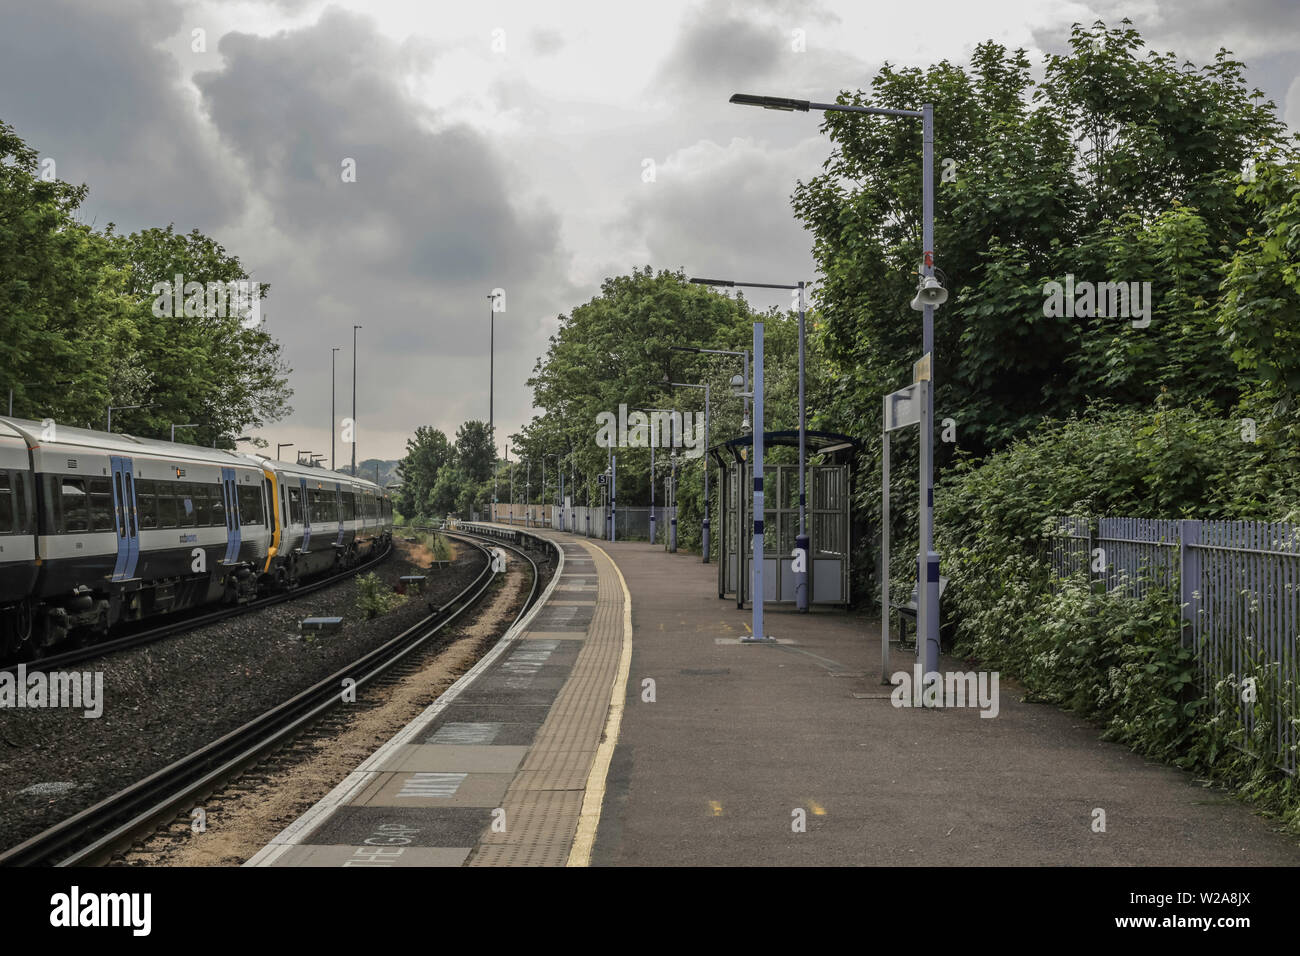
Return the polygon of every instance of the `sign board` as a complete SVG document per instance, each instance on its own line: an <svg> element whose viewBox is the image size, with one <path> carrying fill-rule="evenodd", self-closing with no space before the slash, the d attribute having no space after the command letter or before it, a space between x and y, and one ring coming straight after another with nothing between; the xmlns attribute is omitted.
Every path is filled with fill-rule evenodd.
<svg viewBox="0 0 1300 956"><path fill-rule="evenodd" d="M919 424L924 396L922 384L918 382L884 397L884 429L888 432L912 425Z"/></svg>
<svg viewBox="0 0 1300 956"><path fill-rule="evenodd" d="M565 495L563 508L567 510L572 509L572 496Z"/></svg>
<svg viewBox="0 0 1300 956"><path fill-rule="evenodd" d="M931 354L927 353L922 358L915 363L913 371L914 375L913 381L915 383L932 380L931 371Z"/></svg>
<svg viewBox="0 0 1300 956"><path fill-rule="evenodd" d="M603 485L607 484L608 479L608 475L604 473L598 475L598 484Z"/></svg>

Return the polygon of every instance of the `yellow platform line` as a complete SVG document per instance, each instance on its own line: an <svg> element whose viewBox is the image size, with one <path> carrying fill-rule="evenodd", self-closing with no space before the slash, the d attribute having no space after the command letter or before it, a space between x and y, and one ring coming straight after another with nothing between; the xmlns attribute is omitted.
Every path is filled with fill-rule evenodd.
<svg viewBox="0 0 1300 956"><path fill-rule="evenodd" d="M605 551L598 546L584 542L586 546L602 554L610 563L618 577L623 594L623 638L618 670L611 689L610 703L603 738L599 745L587 779L578 825L567 863L571 867L589 867L605 793L606 781L614 750L620 732L630 668L632 639L631 595L621 571Z"/></svg>

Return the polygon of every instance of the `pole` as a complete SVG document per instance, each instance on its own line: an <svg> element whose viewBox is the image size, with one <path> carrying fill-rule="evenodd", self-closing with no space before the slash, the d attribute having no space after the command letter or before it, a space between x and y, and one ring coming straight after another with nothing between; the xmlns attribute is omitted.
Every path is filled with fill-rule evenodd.
<svg viewBox="0 0 1300 956"><path fill-rule="evenodd" d="M610 500L610 543L616 542L616 489L617 457L611 454Z"/></svg>
<svg viewBox="0 0 1300 956"><path fill-rule="evenodd" d="M918 600L918 662L925 664L923 674L938 672L940 627L939 612L939 554L934 550L933 531L933 466L935 365L933 356L934 342L934 305L926 304L923 310L923 353L930 356L930 380L923 387L926 392L921 429L921 529L918 562L918 597L924 594L923 601ZM923 104L923 271L926 276L932 276L934 271L934 143L933 105ZM924 650L920 638L924 634Z"/></svg>
<svg viewBox="0 0 1300 956"><path fill-rule="evenodd" d="M489 400L489 423L495 456L494 409L494 322L495 310L494 306L495 294L488 294L490 318L490 377Z"/></svg>
<svg viewBox="0 0 1300 956"><path fill-rule="evenodd" d="M676 487L676 473L677 457L675 448L670 456L670 478L668 506L670 510L670 530L669 553L677 553L677 510Z"/></svg>
<svg viewBox="0 0 1300 956"><path fill-rule="evenodd" d="M336 347L331 349L331 422L330 426L331 436L331 451L330 455L331 465L331 470L336 470L335 443L335 433L337 429L336 410L336 354L340 349Z"/></svg>
<svg viewBox="0 0 1300 956"><path fill-rule="evenodd" d="M704 470L704 514L702 524L702 554L704 563L710 563L710 530L709 467L708 463L709 429L710 385L706 380L705 387L705 434L704 439L705 451L703 464Z"/></svg>
<svg viewBox="0 0 1300 956"><path fill-rule="evenodd" d="M655 446L656 436L652 433L650 441L650 510L649 519L650 541L652 547L655 542L655 526L656 522L655 509Z"/></svg>
<svg viewBox="0 0 1300 956"><path fill-rule="evenodd" d="M531 526L531 458L526 463L525 508L525 527Z"/></svg>
<svg viewBox="0 0 1300 956"><path fill-rule="evenodd" d="M357 330L363 326L354 325L353 358L352 411L351 474L356 476L356 431L357 427L356 412L356 368L357 364L356 341Z"/></svg>
<svg viewBox="0 0 1300 956"><path fill-rule="evenodd" d="M802 279L798 284L799 303L798 324L798 379L799 431L798 471L799 483L799 527L795 544L797 559L801 561L802 569L794 573L796 611L807 613L809 604L808 582L809 550L809 541L806 531L806 492L805 483L806 461L805 347L805 283Z"/></svg>
<svg viewBox="0 0 1300 956"><path fill-rule="evenodd" d="M881 561L880 579L881 583L881 685L891 684L889 656L890 590L890 495L889 491L890 471L890 448L888 403L890 398L885 397L882 431L882 482Z"/></svg>
<svg viewBox="0 0 1300 956"><path fill-rule="evenodd" d="M753 557L752 585L753 635L741 640L748 643L771 642L764 631L763 608L764 589L763 582L764 540L764 459L763 342L764 326L762 322L754 322L753 329L754 369L752 402L753 412Z"/></svg>
<svg viewBox="0 0 1300 956"><path fill-rule="evenodd" d="M113 407L111 405L108 407L107 424L107 432L111 433L111 420ZM215 441L214 446L215 448Z"/></svg>

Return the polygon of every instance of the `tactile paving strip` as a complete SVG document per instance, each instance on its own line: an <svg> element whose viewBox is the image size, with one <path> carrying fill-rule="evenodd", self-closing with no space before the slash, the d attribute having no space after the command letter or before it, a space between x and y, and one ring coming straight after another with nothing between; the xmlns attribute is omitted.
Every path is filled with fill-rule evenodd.
<svg viewBox="0 0 1300 956"><path fill-rule="evenodd" d="M592 551L597 576L596 600L581 650L566 681L503 800L508 819L513 805L520 818L505 834L486 834L466 865L475 866L564 866L576 831L587 779L604 727L622 646L623 598L612 563L603 554Z"/></svg>

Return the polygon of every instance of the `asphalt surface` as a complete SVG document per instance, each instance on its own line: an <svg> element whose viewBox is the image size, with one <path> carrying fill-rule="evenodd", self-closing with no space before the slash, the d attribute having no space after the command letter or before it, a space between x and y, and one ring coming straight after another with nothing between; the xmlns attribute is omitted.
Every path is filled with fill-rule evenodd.
<svg viewBox="0 0 1300 956"><path fill-rule="evenodd" d="M615 750L592 861L593 865L1184 865L1300 865L1300 845L1230 795L1200 786L1188 773L1146 761L1123 746L1102 741L1095 727L1050 705L1022 703L1019 688L1000 681L998 716L983 719L978 708L925 709L894 707L881 680L878 624L868 618L824 610L805 615L768 608L766 631L793 644L771 647L732 643L746 635L751 613L717 597L716 566L648 544L595 542L614 557L632 594L633 656L621 733ZM890 672L912 669L914 654L893 646ZM945 657L943 668L964 671L967 666Z"/></svg>

